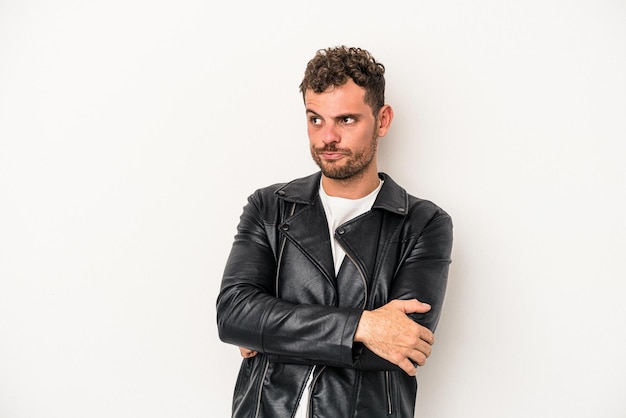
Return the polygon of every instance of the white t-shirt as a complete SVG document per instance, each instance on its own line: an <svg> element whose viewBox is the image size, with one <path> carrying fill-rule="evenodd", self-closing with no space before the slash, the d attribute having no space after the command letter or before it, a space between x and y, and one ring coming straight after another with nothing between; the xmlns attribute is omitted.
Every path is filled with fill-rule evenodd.
<svg viewBox="0 0 626 418"><path fill-rule="evenodd" d="M349 199L327 195L320 181L320 186L319 193L328 222L328 226L332 244L331 244L335 270L335 276L338 272L345 256L345 252L335 238L335 231L339 226L352 219L371 210L371 208L383 184L381 179L379 185L373 192L362 198L356 199ZM308 400L311 381L314 373L314 368L305 386L302 397L294 418L306 418Z"/></svg>

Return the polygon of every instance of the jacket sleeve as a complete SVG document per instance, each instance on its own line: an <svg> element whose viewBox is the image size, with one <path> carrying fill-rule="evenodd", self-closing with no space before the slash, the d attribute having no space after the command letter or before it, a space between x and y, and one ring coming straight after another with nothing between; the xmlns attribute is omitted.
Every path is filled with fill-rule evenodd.
<svg viewBox="0 0 626 418"><path fill-rule="evenodd" d="M266 219L262 216L265 206L259 192L249 198L241 216L234 242L225 268L217 301L217 321L219 336L222 341L264 353L275 359L283 356L307 363L341 365L349 368L353 362L353 334L363 312L358 309L316 305L295 304L275 297L275 285L277 270L277 247L281 242L276 236L277 219Z"/></svg>
<svg viewBox="0 0 626 418"><path fill-rule="evenodd" d="M396 299L406 300L414 298L431 305L431 310L426 313L409 315L414 321L434 332L440 319L445 294L452 247L453 233L453 226L450 216L439 208L411 243L406 254L402 258L391 288L387 302ZM355 368L366 370L401 370L399 367L375 354L361 344L355 344Z"/></svg>

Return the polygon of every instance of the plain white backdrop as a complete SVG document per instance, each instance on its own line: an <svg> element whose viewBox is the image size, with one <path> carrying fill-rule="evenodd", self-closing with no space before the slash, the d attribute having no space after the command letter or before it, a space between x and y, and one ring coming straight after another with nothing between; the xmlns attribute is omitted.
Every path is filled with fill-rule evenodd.
<svg viewBox="0 0 626 418"><path fill-rule="evenodd" d="M224 265L245 198L258 187L306 175L316 170L308 152L304 113L298 87L306 63L319 48L344 44L366 48L387 66L387 100L396 110L394 125L381 144L379 166L417 196L433 200L453 215L455 240L447 297L433 355L419 373L418 418L624 417L626 381L626 193L626 3L620 0L336 1L215 2L159 0L71 1L0 0L0 418L198 418L229 416L232 390L240 360L237 349L217 340L214 305Z"/></svg>

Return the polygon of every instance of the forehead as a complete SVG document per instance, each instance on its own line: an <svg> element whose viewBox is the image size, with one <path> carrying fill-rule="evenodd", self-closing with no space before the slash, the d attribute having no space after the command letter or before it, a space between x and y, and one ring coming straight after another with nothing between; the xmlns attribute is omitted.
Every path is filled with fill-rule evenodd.
<svg viewBox="0 0 626 418"><path fill-rule="evenodd" d="M316 93L310 89L306 90L304 98L306 109L318 113L340 114L343 113L361 113L364 109L368 109L369 105L365 101L365 89L357 85L351 79L342 86L331 86L322 93Z"/></svg>

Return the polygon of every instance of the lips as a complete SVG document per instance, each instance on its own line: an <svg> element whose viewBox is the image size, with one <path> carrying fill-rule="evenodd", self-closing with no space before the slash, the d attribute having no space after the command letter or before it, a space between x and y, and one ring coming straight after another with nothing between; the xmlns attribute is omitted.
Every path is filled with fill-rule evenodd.
<svg viewBox="0 0 626 418"><path fill-rule="evenodd" d="M343 150L332 147L326 147L324 148L319 148L315 151L320 157L326 160L337 160L350 155L350 152L347 150Z"/></svg>
<svg viewBox="0 0 626 418"><path fill-rule="evenodd" d="M346 156L346 154L337 152L323 152L319 153L324 159L329 160L336 160Z"/></svg>

